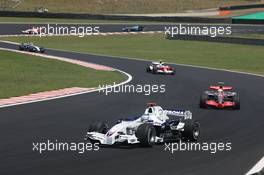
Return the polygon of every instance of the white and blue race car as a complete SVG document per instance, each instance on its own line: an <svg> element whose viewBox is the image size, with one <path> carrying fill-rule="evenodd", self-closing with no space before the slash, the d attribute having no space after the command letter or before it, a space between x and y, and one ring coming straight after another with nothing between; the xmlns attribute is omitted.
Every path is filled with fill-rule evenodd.
<svg viewBox="0 0 264 175"><path fill-rule="evenodd" d="M85 139L93 143L98 143L102 145L127 144L139 144L145 147L151 147L156 143L175 142L180 140L187 141L197 141L200 134L200 124L192 119L192 114L190 111L180 110L164 110L159 106L154 103L150 103L146 109L143 115L135 119L131 120L123 119L125 120L119 120L116 125L109 129L108 125L104 122L100 122L91 124L87 133Z"/></svg>
<svg viewBox="0 0 264 175"><path fill-rule="evenodd" d="M23 51L34 52L43 53L45 52L45 48L37 46L32 43L21 43L19 46L19 50Z"/></svg>
<svg viewBox="0 0 264 175"><path fill-rule="evenodd" d="M126 27L122 28L122 31L125 32L137 32L144 31L145 27L143 26L128 26L130 27Z"/></svg>

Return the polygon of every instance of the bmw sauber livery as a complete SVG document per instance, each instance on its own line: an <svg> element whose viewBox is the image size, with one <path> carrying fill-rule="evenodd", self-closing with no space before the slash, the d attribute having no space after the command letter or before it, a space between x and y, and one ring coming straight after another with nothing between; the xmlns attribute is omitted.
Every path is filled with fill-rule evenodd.
<svg viewBox="0 0 264 175"><path fill-rule="evenodd" d="M158 106L154 103L149 103L143 115L133 120L129 119L124 119L116 121L118 122L113 127L109 128L107 123L101 122L91 124L87 133L85 139L93 143L98 143L103 145L126 144L139 144L142 146L147 147L151 146L156 143L173 142L181 140L188 141L197 141L200 134L200 124L192 119L192 114L190 111L182 110L163 110L162 107Z"/></svg>
<svg viewBox="0 0 264 175"><path fill-rule="evenodd" d="M142 26L133 26L129 27L126 27L122 28L122 31L125 32L135 32L144 31L144 28L146 27Z"/></svg>
<svg viewBox="0 0 264 175"><path fill-rule="evenodd" d="M31 43L23 43L19 46L19 50L24 51L33 52L44 53L45 51L46 50L42 47L39 47L34 45Z"/></svg>

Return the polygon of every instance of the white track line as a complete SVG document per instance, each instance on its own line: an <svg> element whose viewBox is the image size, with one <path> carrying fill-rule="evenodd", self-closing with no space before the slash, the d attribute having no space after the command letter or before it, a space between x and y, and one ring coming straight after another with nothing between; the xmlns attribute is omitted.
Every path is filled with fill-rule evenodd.
<svg viewBox="0 0 264 175"><path fill-rule="evenodd" d="M264 173L264 157L262 157L262 159L258 161L256 165L251 169L249 169L251 170L247 172L246 175L261 175L261 173Z"/></svg>
<svg viewBox="0 0 264 175"><path fill-rule="evenodd" d="M127 35L144 34L149 34L160 33L164 33L164 31L146 31L144 32L104 32L89 34L84 35L87 36L100 36L117 35ZM37 34L31 34L33 35L27 34L10 34L8 35L0 35L0 37L41 37L58 36L77 36L77 37L80 35L70 34L59 34L49 35L41 34L43 35Z"/></svg>
<svg viewBox="0 0 264 175"><path fill-rule="evenodd" d="M0 106L0 108L8 107L12 106L16 106L18 105L34 103L44 101L50 100L63 98L68 97L84 94L95 92L102 91L107 89L110 88L110 89L113 88L129 83L132 79L133 77L128 73L118 69L113 69L127 76L128 77L127 80L122 82L118 84L114 84L114 85L101 88L95 88L91 90L90 88L88 91L88 89L81 92L74 93L58 96L44 98L36 99L29 101L30 100L26 100L23 102L19 102L11 104L8 104ZM11 49L5 49L11 51L13 50ZM72 61L76 61L74 60L72 59ZM3 50L2 47L1 50ZM48 55L43 55L46 56ZM70 58L65 58L68 59Z"/></svg>

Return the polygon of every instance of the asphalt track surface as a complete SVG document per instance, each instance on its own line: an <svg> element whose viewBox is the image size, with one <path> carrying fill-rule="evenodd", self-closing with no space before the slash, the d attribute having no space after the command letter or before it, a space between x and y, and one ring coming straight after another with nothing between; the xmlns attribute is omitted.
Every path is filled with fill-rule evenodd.
<svg viewBox="0 0 264 175"><path fill-rule="evenodd" d="M193 26L197 27L198 26L202 27L205 26L210 27L221 26L225 27L230 26L232 27L232 34L263 34L264 32L264 26L258 25L249 25L243 24L239 25L235 24L186 24L184 23L181 25L186 26ZM88 26L94 27L98 26L100 28L100 32L121 32L124 27L137 25L136 24L132 25L117 24L97 24L99 25L93 24L56 24L50 24L50 26L57 27L78 27L83 26L81 27ZM21 31L24 30L34 27L44 27L48 28L47 24L35 24L37 25L31 24L0 24L0 35L4 35L21 34ZM175 23L174 25L170 24L169 25L163 24L144 24L146 32L147 31L165 31L164 27L175 26L179 26L179 24Z"/></svg>
<svg viewBox="0 0 264 175"><path fill-rule="evenodd" d="M128 175L136 174L140 175L151 174L167 175L172 174L197 175L214 174L218 175L227 174L237 175L246 173L264 154L263 148L264 144L263 119L264 79L260 77L221 71L204 69L175 65L176 76L153 75L145 73L145 67L149 62L99 56L50 50L46 50L48 54L67 57L114 67L130 73L133 77L131 84L166 84L166 93L147 96L142 94L120 93L114 93L107 96L98 92L60 99L4 108L0 109L0 133L1 137L0 148L0 174L25 174L29 175L42 174L89 174L100 175L105 174ZM102 148L98 151L88 151L81 155L76 152L45 152L41 154L32 150L32 142L46 142L46 140L68 142L82 142L89 123L96 121L108 121L112 123L119 118L141 115L144 111L146 102L154 101L166 109L188 109L192 111L194 116L201 124L201 137L199 142L232 142L232 151L219 151L213 154L208 151L177 151L172 154L164 150L164 145L156 145L152 148L129 147L117 148ZM222 80L233 87L240 93L241 103L241 110L237 111L227 110L207 110L198 108L199 94L210 85ZM0 43L0 47L17 49L16 45Z"/></svg>

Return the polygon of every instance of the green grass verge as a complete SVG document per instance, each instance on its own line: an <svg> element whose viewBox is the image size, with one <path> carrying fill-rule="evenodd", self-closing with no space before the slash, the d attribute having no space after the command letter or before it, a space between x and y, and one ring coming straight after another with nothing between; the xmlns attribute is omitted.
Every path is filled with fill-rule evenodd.
<svg viewBox="0 0 264 175"><path fill-rule="evenodd" d="M115 82L119 82L125 79L125 76L120 73L116 71L112 72L106 71L99 71L91 69L65 62L44 58L22 54L15 53L7 51L0 50L0 94L0 99L5 98L24 95L32 93L58 89L70 87L96 87L103 84L109 84Z"/></svg>
<svg viewBox="0 0 264 175"><path fill-rule="evenodd" d="M260 39L264 40L264 34L244 34L240 35L233 35L232 37L246 38L251 39Z"/></svg>
<svg viewBox="0 0 264 175"><path fill-rule="evenodd" d="M148 34L146 35L141 34L137 35L126 35L104 36L89 36L82 38L71 36L73 37L32 37L28 38L24 37L18 37L2 38L4 39L17 42L31 41L37 44L50 48L81 52L117 56L141 58L153 60L161 60L169 62L194 65L233 70L255 73L264 75L264 58L263 60L264 51L263 46L242 45L234 44L215 43L209 42L192 41L166 40L162 34Z"/></svg>
<svg viewBox="0 0 264 175"><path fill-rule="evenodd" d="M54 18L35 18L17 17L0 17L0 23L20 23L24 24L26 23L33 24L31 23L38 24L146 24L144 23L151 24L155 24L164 23L162 22L141 21L133 21L115 20L98 20L80 19L72 19Z"/></svg>
<svg viewBox="0 0 264 175"><path fill-rule="evenodd" d="M259 0L213 0L198 0L200 1L194 0L88 0L90 1L84 0L43 0L39 1L33 0L26 0L16 8L17 10L30 11L35 11L36 8L43 7L47 8L50 12L83 13L105 14L106 13L168 13L181 11L185 10L189 10L211 8L216 8L222 5L246 4L259 2Z"/></svg>

